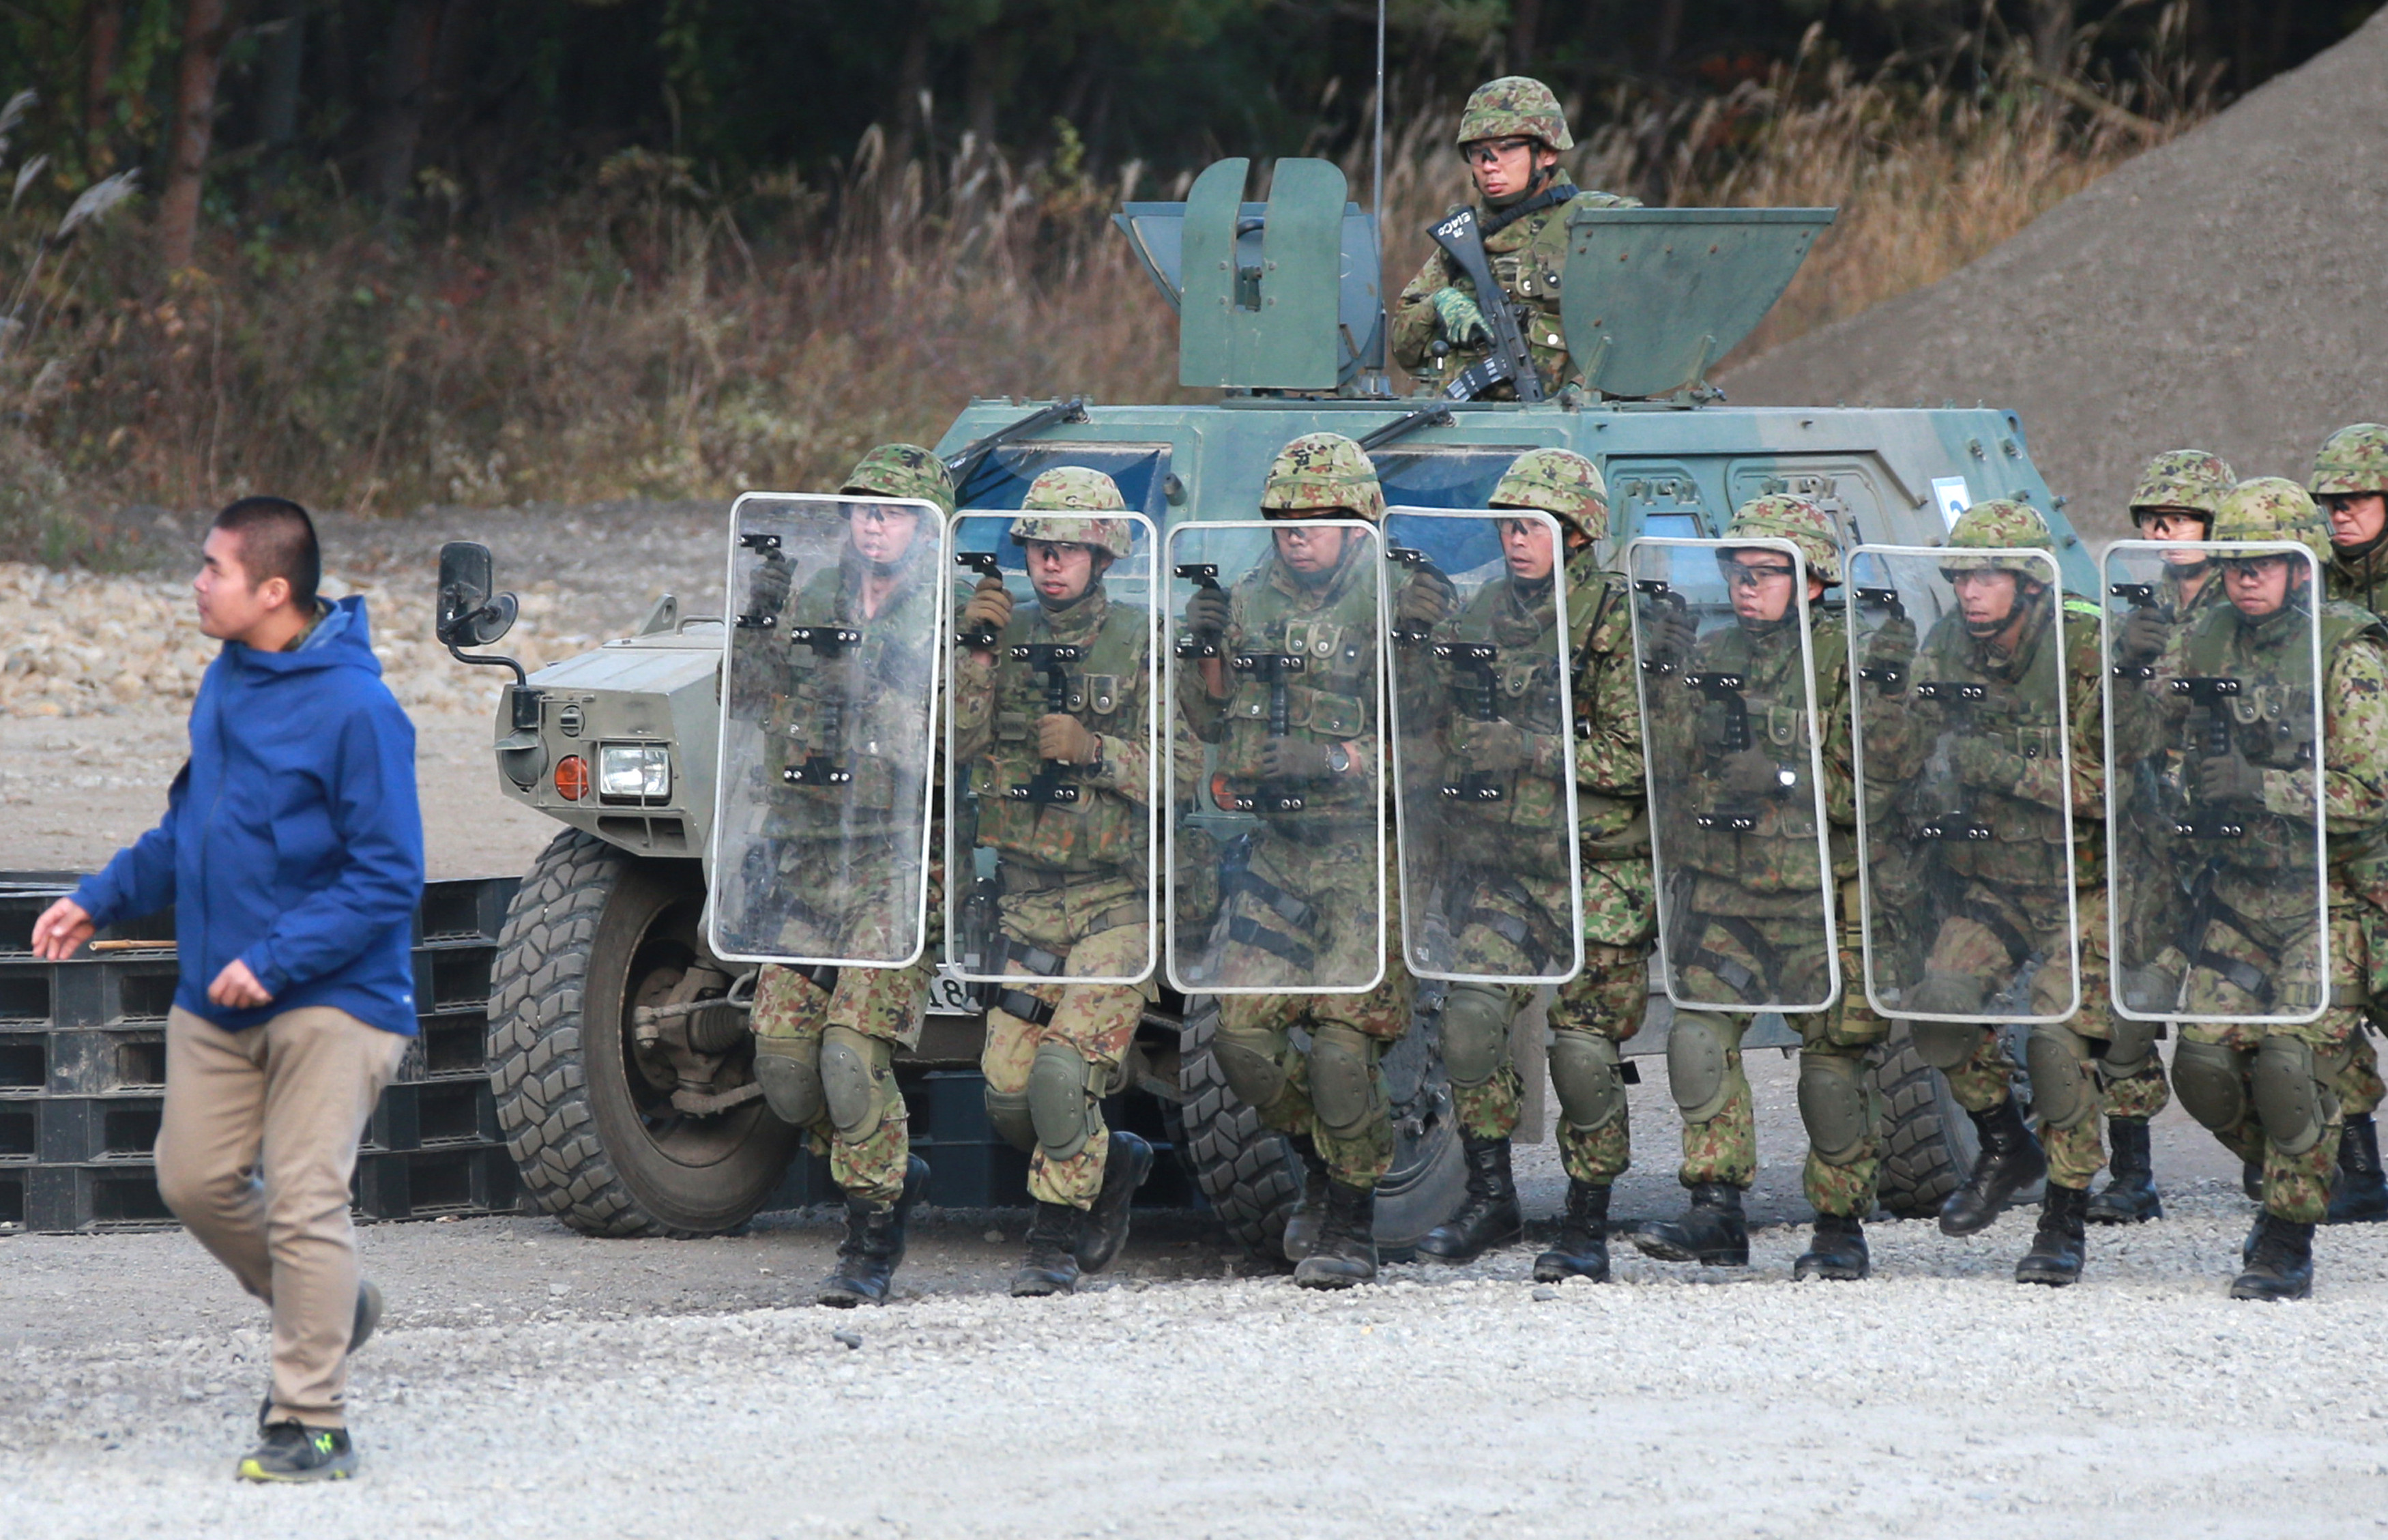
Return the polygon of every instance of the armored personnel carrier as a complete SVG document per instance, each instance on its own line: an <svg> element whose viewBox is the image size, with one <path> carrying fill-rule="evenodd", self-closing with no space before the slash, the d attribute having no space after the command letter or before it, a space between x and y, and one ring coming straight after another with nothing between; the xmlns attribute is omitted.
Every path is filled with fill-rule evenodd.
<svg viewBox="0 0 2388 1540"><path fill-rule="evenodd" d="M1563 322L1581 378L1541 402L1390 396L1382 369L1386 326L1376 233L1328 162L1279 160L1268 202L1246 201L1247 162L1226 159L1204 172L1184 204L1130 203L1116 217L1175 318L1182 383L1219 393L1203 405L974 400L941 439L967 509L1013 509L1040 470L1062 465L1099 468L1155 526L1252 516L1271 457L1296 435L1333 430L1367 447L1392 505L1480 509L1514 457L1538 446L1575 449L1604 467L1616 544L1645 535L1715 536L1744 500L1789 490L1828 509L1846 541L1935 545L1971 501L2023 499L2047 514L2068 587L2093 592L2092 565L2031 460L2018 418L1999 409L1745 408L1728 404L1705 372L1764 317L1833 215L1832 210L1584 210L1572 216ZM781 1190L798 1137L766 1109L751 1073L746 969L714 957L704 939L726 622L664 598L634 634L520 679L500 709L494 755L502 791L564 825L524 880L500 945L489 1030L500 1118L527 1190L540 1205L591 1235L704 1234L737 1227ZM1168 992L1144 1018L1117 1124L1158 1129L1231 1233L1257 1253L1271 1250L1301 1181L1293 1155L1234 1098L1209 1054L1214 1004ZM1387 1063L1399 1099L1400 1158L1379 1195L1378 1238L1394 1257L1458 1204L1463 1178L1432 1028L1439 991L1421 994L1421 1027ZM1893 1212L1928 1214L1972 1164L1974 1131L1900 1034L1874 1071L1891 1125L1883 1187ZM897 1061L911 1090L959 1106L948 1083L975 1071L984 1022L968 986L941 976L919 1049ZM460 545L442 554L441 638L455 649L494 643L513 618L484 549ZM935 1202L1019 1202L969 1165L1010 1154L937 1138ZM1662 1052L1670 1009L1656 991L1632 1056ZM1489 546L1427 553L1446 572L1464 574L1495 560ZM1538 1012L1518 1032L1520 1067L1541 1063ZM1751 1033L1750 1047L1795 1044L1778 1017Z"/></svg>

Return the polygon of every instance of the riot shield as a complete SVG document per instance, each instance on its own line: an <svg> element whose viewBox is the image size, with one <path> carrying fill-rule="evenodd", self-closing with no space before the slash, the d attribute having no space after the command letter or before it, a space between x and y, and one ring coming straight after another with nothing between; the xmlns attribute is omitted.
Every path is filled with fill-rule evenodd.
<svg viewBox="0 0 2388 1540"><path fill-rule="evenodd" d="M711 947L723 959L816 965L908 966L924 950L936 704L946 614L943 514L927 502L880 498L747 493L732 508L726 605L730 608L707 921Z"/></svg>
<svg viewBox="0 0 2388 1540"><path fill-rule="evenodd" d="M1974 1022L2039 1022L2068 1019L2079 1006L2079 920L2076 897L2062 583L2053 556L2043 551L1860 545L1850 554L1848 588L1865 992L1874 1010L1889 1017Z"/></svg>
<svg viewBox="0 0 2388 1540"><path fill-rule="evenodd" d="M1393 617L1388 633L1404 956L1417 976L1492 983L1553 984L1573 976L1581 965L1581 894L1577 855L1564 541L1557 521L1541 511L1449 511L1392 509L1385 525L1389 586L1442 576L1457 590L1451 617L1431 629Z"/></svg>
<svg viewBox="0 0 2388 1540"><path fill-rule="evenodd" d="M1360 520L1182 523L1168 532L1163 560L1171 576L1164 675L1183 741L1172 745L1166 859L1167 977L1188 993L1365 993L1383 978L1387 918L1382 633L1386 587L1380 531Z"/></svg>
<svg viewBox="0 0 2388 1540"><path fill-rule="evenodd" d="M1659 948L1666 991L1678 1009L1810 1012L1827 1009L1839 994L1821 739L1807 601L1807 568L1796 547L1779 538L1735 541L1643 537L1628 546L1627 567L1635 591L1633 623L1659 906Z"/></svg>
<svg viewBox="0 0 2388 1540"><path fill-rule="evenodd" d="M2298 542L2166 542L2127 541L2111 545L2103 560L2110 924L2118 1012L2132 1019L2287 1025L2316 1019L2331 1001L2331 981L2322 778L2315 769L2325 762L2318 563Z"/></svg>
<svg viewBox="0 0 2388 1540"><path fill-rule="evenodd" d="M958 579L949 586L946 946L952 971L970 982L1048 984L1060 973L1074 983L1134 985L1150 976L1157 959L1160 674L1151 608L1160 543L1150 520L1137 514L1036 512L1030 542L1014 538L1020 513L963 511L955 517L950 546ZM1098 746L1096 759L1046 759L1041 749L1041 722L1050 716L1069 717ZM1010 622L998 630L965 615L974 592L989 578L1003 584L1012 605ZM1126 555L1100 548L1122 528L1130 535ZM1103 933L1099 948L1073 955L1074 943Z"/></svg>

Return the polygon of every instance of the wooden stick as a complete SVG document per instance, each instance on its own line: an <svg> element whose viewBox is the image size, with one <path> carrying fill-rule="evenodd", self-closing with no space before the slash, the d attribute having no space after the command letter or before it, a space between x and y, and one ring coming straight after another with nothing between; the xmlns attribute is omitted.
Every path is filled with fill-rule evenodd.
<svg viewBox="0 0 2388 1540"><path fill-rule="evenodd" d="M175 950L176 943L172 938L163 939L120 939L97 940L89 944L89 949L94 952L113 952L141 950Z"/></svg>

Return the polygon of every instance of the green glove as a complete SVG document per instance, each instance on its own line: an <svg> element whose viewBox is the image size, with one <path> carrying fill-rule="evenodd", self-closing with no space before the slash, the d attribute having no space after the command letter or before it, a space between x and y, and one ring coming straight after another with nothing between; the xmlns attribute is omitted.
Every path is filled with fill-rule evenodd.
<svg viewBox="0 0 2388 1540"><path fill-rule="evenodd" d="M1455 749L1462 770L1492 773L1503 773L1522 769L1531 761L1533 745L1526 733L1515 724L1505 720L1464 722L1456 736Z"/></svg>
<svg viewBox="0 0 2388 1540"><path fill-rule="evenodd" d="M2133 610L2116 630L2115 643L2115 663L2130 667L2144 667L2153 663L2161 656L2169 639L2172 625L2151 606Z"/></svg>
<svg viewBox="0 0 2388 1540"><path fill-rule="evenodd" d="M1446 287L1433 292L1429 301L1436 313L1440 328L1445 339L1457 346L1490 345L1492 334L1481 311L1473 299L1454 288Z"/></svg>
<svg viewBox="0 0 2388 1540"><path fill-rule="evenodd" d="M1959 779L1964 785L2010 794L2022 778L2026 764L2022 756L1988 738L1965 736L1954 745L1953 760Z"/></svg>
<svg viewBox="0 0 2388 1540"><path fill-rule="evenodd" d="M1783 778L1784 770L1772 757L1761 750L1752 748L1726 757L1709 778L1730 793L1741 796L1779 795L1788 789Z"/></svg>
<svg viewBox="0 0 2388 1540"><path fill-rule="evenodd" d="M2235 803L2260 806L2265 801L2264 771L2251 763L2242 753L2236 752L2204 758L2197 766L2196 788L2199 800L2210 804Z"/></svg>
<svg viewBox="0 0 2388 1540"><path fill-rule="evenodd" d="M1323 780L1335 774L1327 745L1292 738L1271 738L1264 741L1259 756L1259 767L1264 779L1278 782L1295 782Z"/></svg>
<svg viewBox="0 0 2388 1540"><path fill-rule="evenodd" d="M1456 606L1457 590L1448 578L1431 567L1419 566L1403 587L1395 602L1395 618L1400 625L1429 630L1449 617Z"/></svg>

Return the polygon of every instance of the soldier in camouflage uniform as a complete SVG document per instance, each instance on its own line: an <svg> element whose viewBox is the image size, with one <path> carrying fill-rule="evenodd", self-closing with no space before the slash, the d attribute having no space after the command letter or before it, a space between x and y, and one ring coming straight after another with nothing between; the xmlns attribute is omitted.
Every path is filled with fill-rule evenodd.
<svg viewBox="0 0 2388 1540"><path fill-rule="evenodd" d="M1941 1071L1981 1134L1982 1158L1940 1213L1943 1231L1967 1235L1984 1228L2018 1189L2044 1171L2048 1179L2038 1232L2016 1279L2062 1287L2080 1277L2089 1185L2104 1163L2098 1129L2102 1081L2143 1074L2155 1055L2155 1025L2121 1019L2107 1001L2102 681L2096 607L2063 598L2051 583L2051 565L2023 556L1963 555L1965 549L2054 552L2052 536L2039 511L2015 500L1975 503L1952 527L1941 569L1960 606L1938 619L1910 669L1868 669L1863 682L1869 806L1901 808L1904 818L1925 822L1946 809L1924 802L1929 756L1948 745L1956 797L1990 837L1931 840L1936 931L1906 1004L1920 1012L1975 1018L2037 958L2028 1014L2058 1014L2078 986L2078 1002L2064 1021L2034 1023L2026 1050L2041 1126L2039 1151L2013 1099L2000 1032L1973 1021L1914 1020L1911 1032L1919 1054ZM1973 701L1909 690L1910 677L1981 692ZM2070 810L2074 888L2068 903L2062 845ZM2070 961L2075 935L2079 940L2077 980Z"/></svg>
<svg viewBox="0 0 2388 1540"><path fill-rule="evenodd" d="M1575 208L1639 207L1638 199L1577 189L1557 160L1574 143L1558 102L1546 84L1512 75L1488 83L1472 94L1462 113L1456 142L1483 206L1478 219L1490 267L1518 319L1518 327L1546 393L1555 392L1578 373L1568 353L1560 319L1560 293L1569 249L1568 217ZM1472 282L1439 247L1397 299L1391 317L1392 356L1405 370L1435 387L1489 355L1495 343ZM1514 394L1505 381L1484 399Z"/></svg>
<svg viewBox="0 0 2388 1540"><path fill-rule="evenodd" d="M1323 1179L1288 1251L1300 1250L1296 1284L1335 1290L1375 1279L1374 1190L1393 1159L1394 1133L1380 1057L1410 1027L1415 987L1399 954L1398 884L1385 882L1386 911L1377 910L1378 882L1352 852L1372 848L1389 811L1376 782L1380 625L1377 545L1344 529L1300 530L1278 531L1271 556L1227 590L1198 590L1184 615L1192 634L1223 636L1225 654L1305 651L1313 666L1290 690L1290 731L1282 737L1266 732L1267 685L1234 675L1219 657L1181 673L1181 706L1197 736L1219 747L1218 772L1231 785L1302 785L1303 806L1293 811L1262 810L1249 859L1226 885L1228 970L1257 978L1291 969L1320 979L1382 976L1368 992L1221 996L1215 1055L1230 1086L1267 1126L1288 1132ZM1271 464L1260 503L1271 520L1357 519L1381 525L1385 505L1372 463L1350 438L1319 432L1292 440ZM1453 590L1441 577L1409 581L1397 613L1404 623L1432 627L1449 617ZM1298 1026L1311 1037L1306 1054L1290 1038Z"/></svg>
<svg viewBox="0 0 2388 1540"><path fill-rule="evenodd" d="M1549 448L1520 455L1492 492L1492 507L1545 510L1561 523L1565 551L1551 552L1546 526L1519 519L1501 525L1509 578L1486 584L1464 614L1436 632L1438 640L1492 642L1521 657L1556 658L1554 568L1565 580L1574 722L1534 719L1523 688L1513 698L1528 709L1496 723L1442 720L1439 732L1454 768L1509 778L1503 801L1459 810L1454 828L1477 827L1451 854L1481 864L1473 895L1454 910L1470 917L1457 942L1456 972L1531 975L1569 952L1572 928L1581 926L1584 963L1551 1002L1549 1063L1561 1110L1556 1136L1569 1187L1559 1236L1534 1264L1538 1280L1609 1277L1606 1226L1611 1184L1630 1165L1630 1138L1619 1045L1641 1029L1647 996L1646 960L1657 934L1639 715L1627 582L1602 566L1594 545L1607 536L1606 489L1597 467L1577 453ZM1419 1242L1422 1254L1458 1263L1518 1238L1522 1227L1510 1169L1510 1140L1520 1115L1521 1084L1508 1054L1510 1021L1532 998L1531 987L1459 983L1449 989L1441 1017L1441 1044L1469 1167L1468 1197L1455 1215ZM1573 913L1566 872L1523 870L1553 846L1533 826L1512 837L1507 826L1563 815L1572 732L1582 912Z"/></svg>
<svg viewBox="0 0 2388 1540"><path fill-rule="evenodd" d="M1030 1156L1029 1189L1036 1212L1011 1292L1017 1296L1069 1293L1081 1275L1105 1266L1126 1238L1132 1196L1150 1169L1152 1151L1137 1135L1106 1128L1099 1101L1123 1087L1127 1050L1153 989L1149 859L1152 772L1149 749L1150 613L1111 600L1103 574L1133 550L1130 521L1086 515L1125 509L1114 482L1098 470L1058 466L1034 481L1009 532L1023 550L1037 605L1022 614L1001 578L983 576L963 611L963 630L994 633L995 644L960 652L953 692L955 759L977 779L977 845L998 852L1000 958L984 972L1051 975L1057 982L1003 986L989 1012L983 1061L987 1111L997 1132ZM1028 648L1079 647L1069 671L1069 709L1048 711L1045 677ZM1075 794L1068 802L1018 796L1049 766L1064 766ZM1071 975L1137 982L1066 983Z"/></svg>
<svg viewBox="0 0 2388 1540"><path fill-rule="evenodd" d="M2388 630L2356 605L2320 601L2322 743L2305 740L2306 654L2315 603L2303 565L2274 554L2222 562L2227 606L2215 606L2177 633L2143 687L2116 694L2116 745L2153 745L2186 758L2194 808L2221 809L2247 826L2243 837L2204 841L2191 852L2208 868L2194 925L2155 960L2188 1012L2253 1016L2321 1012L2300 1025L2185 1022L2172 1070L2183 1106L2243 1160L2264 1162L2264 1214L2247 1245L2232 1298L2302 1298L2311 1291L2313 1228L2326 1215L2343 1121L2335 1085L2348 1062L2368 994L2366 937L2347 872L2388 851ZM2308 494L2293 482L2265 477L2241 484L2222 504L2213 529L2217 541L2298 541L2327 559L2326 526ZM2234 732L2228 753L2212 753L2187 695L2166 688L2172 680L2219 677L2239 681L2236 720L2273 721L2272 731ZM2312 878L2295 860L2308 846L2316 759L2328 838L2327 911L2317 910ZM2326 923L2330 977L2313 975L2317 929Z"/></svg>
<svg viewBox="0 0 2388 1540"><path fill-rule="evenodd" d="M2162 1216L2161 1200L2153 1182L2149 1125L2171 1100L2160 1053L2150 1051L2136 1071L2118 1074L2111 1053L2100 1065L2102 1101L2111 1144L2112 1179L2090 1200L2086 1217L2095 1224L2136 1223ZM2140 539L2193 543L2206 540L2214 515L2237 481L2228 464L2204 451L2181 450L2158 454L2147 464L2130 497L2129 511ZM2136 606L2116 630L2115 663L2128 668L2153 664L2174 630L2223 600L2214 564L2201 552L2185 552L2166 564L2164 588ZM2134 819L2121 824L2121 859L2140 869L2169 859L2172 833L2150 820ZM2121 920L2130 933L2140 937L2176 919L2151 884L2128 890L2143 900ZM2134 945L2133 955L2153 955L2153 945Z"/></svg>
<svg viewBox="0 0 2388 1540"><path fill-rule="evenodd" d="M916 916L895 899L918 888L920 852L901 821L926 769L869 753L874 708L883 700L890 716L917 718L943 628L935 530L920 528L917 510L871 508L851 511L845 557L791 595L783 566L763 568L779 575L776 597L759 585L750 609L779 615L779 628L834 624L862 630L866 643L833 659L792 649L790 690L770 735L776 752L795 758L820 748L854 765L851 783L816 787L784 785L779 762L764 767L774 797L764 832L776 854L774 902L808 909L811 932L834 935L849 955L897 955ZM773 1113L807 1131L847 1202L847 1236L817 1299L834 1306L883 1302L905 1251L908 1215L929 1177L928 1165L909 1152L908 1114L893 1071L894 1051L917 1043L934 970L925 954L908 967L762 967L753 1002L756 1078ZM867 452L839 490L843 494L927 500L951 516L955 489L943 461L919 446L891 443ZM884 866L857 883L851 838L883 835L864 859ZM939 870L927 873L931 910L941 905ZM838 720L838 742L821 737L827 719Z"/></svg>
<svg viewBox="0 0 2388 1540"><path fill-rule="evenodd" d="M1793 566L1777 548L1725 546L1718 554L1730 580L1739 624L1700 641L1689 671L1740 675L1743 705L1766 743L1737 752L1724 751L1724 707L1650 714L1650 732L1680 735L1663 762L1707 767L1700 784L1668 803L1663 881L1680 885L1682 913L1670 905L1670 961L1687 992L1704 999L1810 999L1823 995L1835 945L1843 979L1858 979L1854 925L1832 933L1829 898L1820 935L1815 904L1829 878L1842 888L1841 912L1855 915L1854 800L1845 620L1836 613L1810 608L1808 649L1799 646ZM1691 1197L1683 1218L1644 1225L1632 1237L1641 1251L1664 1260L1745 1266L1749 1250L1741 1194L1755 1178L1757 1153L1750 1092L1739 1050L1752 1013L1677 1009L1668 1042L1670 1089L1684 1119L1681 1179ZM1879 1113L1867 1075L1868 1056L1888 1027L1845 986L1830 1008L1788 1014L1803 1037L1798 1102L1809 1140L1802 1188L1818 1215L1810 1246L1795 1263L1795 1278L1854 1280L1871 1270L1861 1221L1874 1205L1880 1165ZM1810 501L1775 493L1744 503L1724 536L1789 540L1805 560L1810 605L1841 579L1841 559L1830 516ZM1819 872L1809 746L1821 729L1833 872ZM1728 808L1756 807L1758 826L1743 832L1697 827L1693 816ZM1817 716L1806 716L1811 657Z"/></svg>
<svg viewBox="0 0 2388 1540"><path fill-rule="evenodd" d="M2309 489L2323 508L2333 549L2326 569L2330 598L2356 604L2376 615L2388 615L2388 427L2358 423L2331 435L2318 454ZM2388 1221L2388 1175L2384 1177L2374 1114L2387 1092L2367 1029L2358 1029L2352 1044L2354 1053L2336 1087L2346 1125L2340 1148L2339 1179L2327 1223ZM2369 984L2374 999L2388 999L2388 870L2367 860L2350 869L2349 879L2365 906L2365 919L2375 971ZM2374 1006L2370 1025L2381 1025L2380 1007Z"/></svg>

